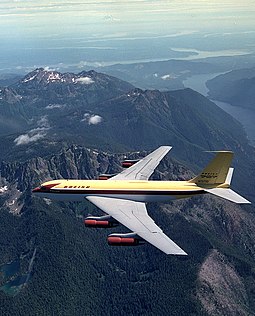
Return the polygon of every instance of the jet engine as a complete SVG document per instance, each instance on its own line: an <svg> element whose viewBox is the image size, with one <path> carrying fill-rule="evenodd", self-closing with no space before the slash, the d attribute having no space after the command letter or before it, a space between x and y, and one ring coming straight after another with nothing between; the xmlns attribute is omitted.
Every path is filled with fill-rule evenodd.
<svg viewBox="0 0 255 316"><path fill-rule="evenodd" d="M122 161L121 165L122 165L123 168L128 168L135 164L136 163L140 161L140 159L136 159L134 160L126 160Z"/></svg>
<svg viewBox="0 0 255 316"><path fill-rule="evenodd" d="M141 237L134 233L121 234L119 233L113 233L115 234L110 234L107 239L109 245L114 246L135 246L140 245L145 243L145 242Z"/></svg>
<svg viewBox="0 0 255 316"><path fill-rule="evenodd" d="M111 178L116 175L118 175L116 173L114 174L100 174L98 178L98 180L107 180Z"/></svg>
<svg viewBox="0 0 255 316"><path fill-rule="evenodd" d="M104 215L106 216L97 217L93 216L89 216L85 218L84 223L86 227L95 228L106 228L115 227L119 225L119 223L113 218L109 215Z"/></svg>

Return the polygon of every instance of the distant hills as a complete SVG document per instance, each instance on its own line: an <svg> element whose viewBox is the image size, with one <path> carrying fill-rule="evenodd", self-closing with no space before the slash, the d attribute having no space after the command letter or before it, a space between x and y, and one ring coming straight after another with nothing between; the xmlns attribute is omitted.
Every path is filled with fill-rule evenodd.
<svg viewBox="0 0 255 316"><path fill-rule="evenodd" d="M209 90L208 95L211 99L213 99L229 103L233 105L255 109L255 68L251 68L245 69L234 70L225 74L217 76L217 77L207 82L207 86Z"/></svg>
<svg viewBox="0 0 255 316"><path fill-rule="evenodd" d="M67 144L75 142L82 145L114 150L127 149L152 149L163 144L174 144L176 156L185 161L190 154L185 155L183 148L189 148L186 152L193 151L191 161L195 162L196 150L212 150L222 148L226 148L238 151L239 143L247 144L246 136L239 123L198 93L188 89L182 90L161 92L157 90L143 90L135 88L130 84L114 77L92 71L77 74L67 73L63 74L58 72L41 69L36 69L14 84L1 90L0 109L0 116L3 123L0 132L3 138L0 146L2 158L14 159L16 153L20 158L20 153L34 155L38 150L39 155L46 154L57 149L62 141ZM12 148L10 157L10 147Z"/></svg>
<svg viewBox="0 0 255 316"><path fill-rule="evenodd" d="M165 61L149 62L144 62L128 64L118 64L109 66L101 67L99 71L115 76L131 83L137 87L144 89L157 89L163 91L175 90L184 88L183 81L188 77L199 74L218 73L225 70L225 66L207 62L206 60L200 61L176 60L169 60Z"/></svg>

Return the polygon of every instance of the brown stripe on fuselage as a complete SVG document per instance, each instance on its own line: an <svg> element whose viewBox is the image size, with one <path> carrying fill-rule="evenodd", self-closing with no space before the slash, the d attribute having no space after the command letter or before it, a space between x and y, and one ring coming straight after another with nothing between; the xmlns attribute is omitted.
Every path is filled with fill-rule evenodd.
<svg viewBox="0 0 255 316"><path fill-rule="evenodd" d="M122 190L106 189L104 190L100 189L96 190L86 189L70 189L50 189L47 193L62 194L70 194L99 195L119 195L117 194L124 195L175 195L190 195L194 195L206 193L204 190L199 190L189 191L191 190L184 191L180 191L176 190L176 191L169 190L165 191L153 190ZM41 193L46 193L45 190Z"/></svg>

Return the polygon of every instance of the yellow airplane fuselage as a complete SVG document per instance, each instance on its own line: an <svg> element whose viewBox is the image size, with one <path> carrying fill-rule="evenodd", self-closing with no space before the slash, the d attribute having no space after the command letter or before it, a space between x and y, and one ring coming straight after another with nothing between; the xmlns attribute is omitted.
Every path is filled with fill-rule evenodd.
<svg viewBox="0 0 255 316"><path fill-rule="evenodd" d="M199 194L206 193L203 189L195 184L187 181L140 181L135 180L131 181L119 180L109 180L105 181L101 180L65 180L61 179L47 182L40 187L33 190L33 192L42 197L58 200L82 201L87 196L91 196L95 195L98 196L116 198L142 202L156 202L184 198Z"/></svg>

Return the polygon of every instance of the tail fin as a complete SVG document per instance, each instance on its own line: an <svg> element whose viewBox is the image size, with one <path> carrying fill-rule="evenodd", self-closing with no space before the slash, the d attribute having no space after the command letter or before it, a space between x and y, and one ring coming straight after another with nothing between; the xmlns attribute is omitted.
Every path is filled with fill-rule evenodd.
<svg viewBox="0 0 255 316"><path fill-rule="evenodd" d="M233 157L233 152L229 151L218 151L217 154L205 168L199 175L189 181L189 182L194 183L198 185L209 185L216 186L222 184L226 182L226 179L230 182L229 180L231 180L232 172L229 174L230 165Z"/></svg>
<svg viewBox="0 0 255 316"><path fill-rule="evenodd" d="M203 187L204 191L223 198L235 203L243 204L244 203L249 204L250 202L229 188L231 181L233 173L234 168L229 168L233 157L233 152L227 151L218 151L217 154L201 173L197 176L188 182L194 183L202 187Z"/></svg>

